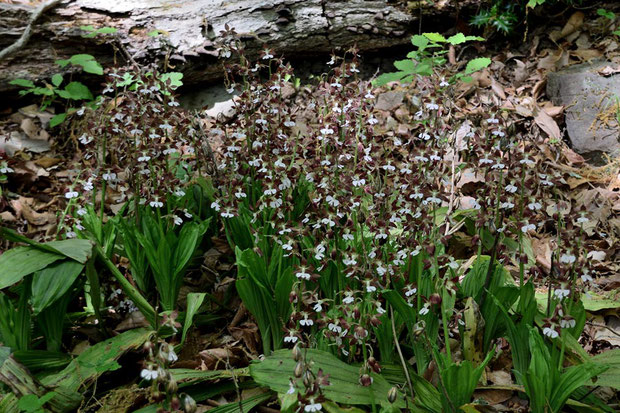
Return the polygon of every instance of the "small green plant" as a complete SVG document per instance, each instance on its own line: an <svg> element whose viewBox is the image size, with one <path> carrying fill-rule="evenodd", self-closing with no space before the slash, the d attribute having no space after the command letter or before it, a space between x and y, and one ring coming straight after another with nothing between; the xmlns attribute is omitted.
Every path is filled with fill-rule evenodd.
<svg viewBox="0 0 620 413"><path fill-rule="evenodd" d="M495 31L505 35L509 35L514 33L516 27L527 20L527 16L530 10L535 9L546 4L561 2L568 5L576 4L580 4L582 0L519 0L515 1L511 0L494 0L489 8L482 9L470 19L470 25L484 29L484 34L486 38Z"/></svg>
<svg viewBox="0 0 620 413"><path fill-rule="evenodd" d="M389 82L398 81L402 83L409 83L413 80L414 76L431 76L434 72L434 68L444 65L447 61L445 56L448 52L446 45L459 45L471 41L481 41L485 39L477 36L466 36L460 33L447 38L438 33L425 33L422 35L413 35L410 42L418 49L409 53L406 60L395 61L394 65L398 70L397 72L385 73L379 76L374 82L374 86L379 86L384 85ZM454 75L452 80L456 79L460 79L464 81L471 81L470 75L490 65L491 61L489 58L481 57L469 61L464 71Z"/></svg>
<svg viewBox="0 0 620 413"><path fill-rule="evenodd" d="M512 32L516 23L519 21L518 14L518 3L514 2L509 2L506 5L502 0L494 4L488 9L484 9L472 17L470 24L476 27L485 29L485 34L490 34L488 29L493 29L504 34L508 34ZM527 7L531 3L536 2L536 0L530 0Z"/></svg>
<svg viewBox="0 0 620 413"><path fill-rule="evenodd" d="M66 119L67 115L78 111L78 109L70 106L75 102L80 102L85 105L93 106L96 102L89 88L81 82L77 81L65 81L64 76L60 73L56 73L51 78L51 83L44 82L44 86L37 86L31 80L25 79L16 79L10 82L11 85L21 86L24 89L19 92L23 96L31 93L42 97L41 108L43 110L53 104L57 103L59 98L63 100L68 108L65 112L57 114L50 120L50 126L53 127L58 125ZM93 56L88 54L76 54L65 60L57 60L56 62L62 69L69 65L80 67L83 72L98 75L103 75L103 69Z"/></svg>
<svg viewBox="0 0 620 413"><path fill-rule="evenodd" d="M63 327L68 304L77 286L82 281L79 277L92 254L92 242L85 240L71 240L55 241L43 244L32 241L6 228L0 228L0 235L9 240L26 243L27 246L16 247L0 255L0 291L11 287L7 293L0 292L0 339L8 346L15 350L29 350L31 346L32 327L31 322L36 320L36 324L44 334L48 351L60 351L63 331Z"/></svg>
<svg viewBox="0 0 620 413"><path fill-rule="evenodd" d="M28 413L45 413L44 405L56 395L56 393L52 391L47 393L41 397L38 397L34 394L29 394L25 395L19 399L18 406L21 412Z"/></svg>

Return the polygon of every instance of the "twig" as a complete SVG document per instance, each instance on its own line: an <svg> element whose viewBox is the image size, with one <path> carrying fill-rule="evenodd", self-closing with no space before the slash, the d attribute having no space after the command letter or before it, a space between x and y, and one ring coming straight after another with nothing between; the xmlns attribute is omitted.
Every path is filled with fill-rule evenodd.
<svg viewBox="0 0 620 413"><path fill-rule="evenodd" d="M0 60L17 51L24 47L27 43L31 36L33 24L40 18L43 13L49 9L54 7L59 4L62 0L50 0L46 2L41 4L35 9L31 15L28 23L24 31L18 40L12 44L1 51L0 52Z"/></svg>

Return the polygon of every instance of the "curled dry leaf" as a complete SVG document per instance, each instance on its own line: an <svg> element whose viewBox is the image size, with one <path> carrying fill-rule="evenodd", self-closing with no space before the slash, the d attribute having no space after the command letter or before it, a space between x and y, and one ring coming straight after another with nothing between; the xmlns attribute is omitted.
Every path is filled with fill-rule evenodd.
<svg viewBox="0 0 620 413"><path fill-rule="evenodd" d="M559 127L556 121L543 110L538 107L534 108L534 119L536 124L551 138L557 140L561 140L561 132Z"/></svg>

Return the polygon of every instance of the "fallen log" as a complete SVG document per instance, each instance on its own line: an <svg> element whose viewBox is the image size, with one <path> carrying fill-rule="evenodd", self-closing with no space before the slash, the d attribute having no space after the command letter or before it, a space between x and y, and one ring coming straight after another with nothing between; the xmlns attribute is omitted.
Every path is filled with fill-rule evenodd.
<svg viewBox="0 0 620 413"><path fill-rule="evenodd" d="M425 2L397 2L382 0L108 0L63 0L60 4L45 13L33 26L29 41L0 61L0 92L15 90L8 82L18 77L34 80L48 77L59 70L54 61L79 53L92 54L104 66L128 59L128 55L139 62L164 61L185 74L184 83L189 84L210 81L221 76L221 65L218 61L217 39L226 24L235 29L246 43L246 49L250 55L255 54L266 44L278 54L294 57L318 55L356 44L361 51L376 50L408 43L410 34L417 33L419 17L439 15L444 22L455 16L461 9L478 5L482 0L441 0L429 4ZM0 3L0 51L16 42L23 33L35 6ZM118 29L113 42L103 42L100 37L86 38L81 26L110 27Z"/></svg>

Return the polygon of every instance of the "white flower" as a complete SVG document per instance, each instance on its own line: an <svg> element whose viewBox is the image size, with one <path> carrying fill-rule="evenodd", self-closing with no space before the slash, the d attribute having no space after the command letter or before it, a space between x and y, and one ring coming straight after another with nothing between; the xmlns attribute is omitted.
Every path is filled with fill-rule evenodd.
<svg viewBox="0 0 620 413"><path fill-rule="evenodd" d="M159 128L167 132L168 132L172 131L173 127L169 124L167 122L163 124L161 124L160 123Z"/></svg>
<svg viewBox="0 0 620 413"><path fill-rule="evenodd" d="M570 292L570 290L564 288L554 289L554 294L557 298L561 300L564 298L569 296Z"/></svg>
<svg viewBox="0 0 620 413"><path fill-rule="evenodd" d="M378 119L373 116L369 118L367 122L370 125L374 125L378 123L379 122Z"/></svg>
<svg viewBox="0 0 620 413"><path fill-rule="evenodd" d="M333 332L341 333L342 331L342 327L334 323L329 323L328 325L328 329Z"/></svg>
<svg viewBox="0 0 620 413"><path fill-rule="evenodd" d="M520 164L525 164L529 166L534 165L535 163L535 162L528 158L523 158L525 159L519 160Z"/></svg>
<svg viewBox="0 0 620 413"><path fill-rule="evenodd" d="M83 216L87 214L87 210L83 208L81 208L76 211L79 216Z"/></svg>
<svg viewBox="0 0 620 413"><path fill-rule="evenodd" d="M297 278L306 280L310 280L310 274L308 273L306 273L305 269L303 269L299 272L298 272L295 274Z"/></svg>
<svg viewBox="0 0 620 413"><path fill-rule="evenodd" d="M287 394L294 394L295 392L296 391L292 381L290 381L289 384L289 389L287 390Z"/></svg>
<svg viewBox="0 0 620 413"><path fill-rule="evenodd" d="M111 172L107 172L103 174L102 177L105 181L113 181L115 180L117 176L116 173Z"/></svg>
<svg viewBox="0 0 620 413"><path fill-rule="evenodd" d="M503 209L510 209L514 208L515 204L511 202L504 202L499 206Z"/></svg>
<svg viewBox="0 0 620 413"><path fill-rule="evenodd" d="M439 108L439 106L434 102L430 103L428 103L425 105L427 109L432 110L438 110Z"/></svg>
<svg viewBox="0 0 620 413"><path fill-rule="evenodd" d="M371 92L369 89L364 97L367 99L374 99L375 97Z"/></svg>
<svg viewBox="0 0 620 413"><path fill-rule="evenodd" d="M174 193L176 196L181 197L185 196L185 192L181 189L177 189Z"/></svg>
<svg viewBox="0 0 620 413"><path fill-rule="evenodd" d="M148 162L151 158L151 157L145 154L144 155L139 157L138 160L138 162Z"/></svg>
<svg viewBox="0 0 620 413"><path fill-rule="evenodd" d="M366 291L369 293L375 292L378 289L375 286L371 285L370 281L366 281Z"/></svg>
<svg viewBox="0 0 620 413"><path fill-rule="evenodd" d="M175 148L168 148L169 149L165 149L163 152L164 155L167 155L171 154L176 153L179 151Z"/></svg>
<svg viewBox="0 0 620 413"><path fill-rule="evenodd" d="M154 208L159 208L163 207L163 202L159 201L159 198L157 197L155 197L155 200L149 202L149 205Z"/></svg>
<svg viewBox="0 0 620 413"><path fill-rule="evenodd" d="M492 164L494 163L494 161L488 158L483 158L479 160L479 165Z"/></svg>
<svg viewBox="0 0 620 413"><path fill-rule="evenodd" d="M498 124L499 122L499 120L493 117L487 119L487 123L492 124Z"/></svg>
<svg viewBox="0 0 620 413"><path fill-rule="evenodd" d="M140 374L140 375L143 379L151 381L157 379L158 375L158 371L150 368L146 368L148 369L143 369Z"/></svg>
<svg viewBox="0 0 620 413"><path fill-rule="evenodd" d="M522 232L525 233L529 232L530 230L534 230L536 229L536 225L532 224L526 224L522 226L521 229Z"/></svg>
<svg viewBox="0 0 620 413"><path fill-rule="evenodd" d="M350 304L354 302L354 299L353 294L351 291L347 291L346 293L345 291L345 298L343 299L343 303L348 304Z"/></svg>
<svg viewBox="0 0 620 413"><path fill-rule="evenodd" d="M356 177L356 178L353 179L352 183L354 187L359 187L365 185L366 182L365 179Z"/></svg>
<svg viewBox="0 0 620 413"><path fill-rule="evenodd" d="M316 412L321 411L322 407L323 406L319 403L315 403L314 399L310 398L310 403L305 406L304 409L305 412Z"/></svg>
<svg viewBox="0 0 620 413"><path fill-rule="evenodd" d="M85 133L84 134L83 133L79 139L80 143L84 144L82 145L86 145L94 140L93 139L93 138Z"/></svg>
<svg viewBox="0 0 620 413"><path fill-rule="evenodd" d="M574 318L564 319L564 318L560 320L560 327L563 328L574 328L576 325L576 321Z"/></svg>
<svg viewBox="0 0 620 413"><path fill-rule="evenodd" d="M421 315L425 315L429 313L429 307L428 303L425 303L423 307L420 309L419 314Z"/></svg>
<svg viewBox="0 0 620 413"><path fill-rule="evenodd" d="M212 202L210 206L212 206L210 207L216 211L216 212L220 211L221 208L219 203L217 201L213 201L215 202Z"/></svg>
<svg viewBox="0 0 620 413"><path fill-rule="evenodd" d="M574 255L568 254L563 254L560 258L560 262L564 264L572 264L576 261L576 257Z"/></svg>
<svg viewBox="0 0 620 413"><path fill-rule="evenodd" d="M549 338L554 339L558 337L559 335L556 330L550 327L545 327L543 330L543 334L546 336L551 337Z"/></svg>
<svg viewBox="0 0 620 413"><path fill-rule="evenodd" d="M289 120L284 122L284 126L288 127L292 127L295 126L295 122Z"/></svg>
<svg viewBox="0 0 620 413"><path fill-rule="evenodd" d="M533 211L538 210L539 210L543 207L542 206L539 202L532 202L528 204L528 208Z"/></svg>
<svg viewBox="0 0 620 413"><path fill-rule="evenodd" d="M298 341L298 337L293 334L295 334L294 331L289 331L289 333L288 335L284 337L284 342L288 343L288 342L292 343L296 343Z"/></svg>
<svg viewBox="0 0 620 413"><path fill-rule="evenodd" d="M585 273L581 275L581 278L582 282L586 283L587 282L592 282L593 280L593 278L587 273Z"/></svg>
<svg viewBox="0 0 620 413"><path fill-rule="evenodd" d="M443 78L442 78L439 86L442 87L446 87L450 85L449 82L448 82Z"/></svg>
<svg viewBox="0 0 620 413"><path fill-rule="evenodd" d="M503 169L505 168L505 164L501 163L498 163L493 165L492 164L491 169Z"/></svg>
<svg viewBox="0 0 620 413"><path fill-rule="evenodd" d="M339 206L340 204L340 202L335 198L330 195L328 195L325 199L330 206L335 207Z"/></svg>
<svg viewBox="0 0 620 413"><path fill-rule="evenodd" d="M326 135L333 134L334 132L334 130L326 126L327 127L321 128L320 131L322 135Z"/></svg>
<svg viewBox="0 0 620 413"><path fill-rule="evenodd" d="M317 312L321 312L323 309L322 304L322 300L320 300L313 306L313 310Z"/></svg>
<svg viewBox="0 0 620 413"><path fill-rule="evenodd" d="M76 238L77 236L77 234L76 233L72 231L67 231L69 232L65 232L67 233L65 234L67 238Z"/></svg>
<svg viewBox="0 0 620 413"><path fill-rule="evenodd" d="M74 191L69 191L65 193L65 198L69 199L76 198L79 196L78 192Z"/></svg>
<svg viewBox="0 0 620 413"><path fill-rule="evenodd" d="M589 219L587 217L583 216L581 217L579 217L576 221L577 223L582 224L589 222Z"/></svg>
<svg viewBox="0 0 620 413"><path fill-rule="evenodd" d="M174 224L177 225L181 225L183 222L182 218L178 217L180 216L174 215L173 218Z"/></svg>
<svg viewBox="0 0 620 413"><path fill-rule="evenodd" d="M234 216L234 214L232 213L230 208L226 208L226 210L220 214L223 218L233 218Z"/></svg>
<svg viewBox="0 0 620 413"><path fill-rule="evenodd" d="M166 360L170 362L176 362L178 359L178 357L174 350L173 346L169 345L168 346L166 357ZM164 354L166 353L165 351Z"/></svg>
<svg viewBox="0 0 620 413"><path fill-rule="evenodd" d="M314 256L316 260L321 260L324 258L325 254L325 247L323 244L319 244L315 249L315 256Z"/></svg>

